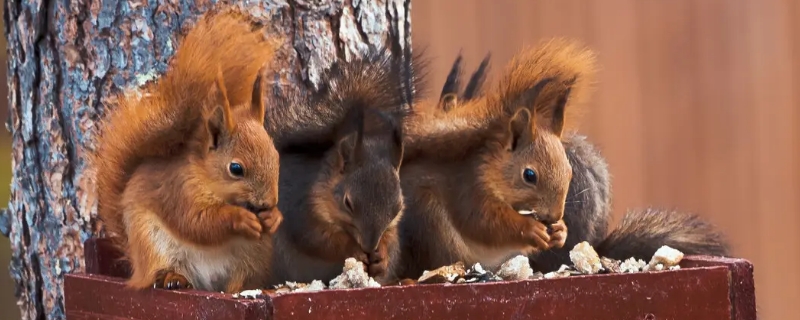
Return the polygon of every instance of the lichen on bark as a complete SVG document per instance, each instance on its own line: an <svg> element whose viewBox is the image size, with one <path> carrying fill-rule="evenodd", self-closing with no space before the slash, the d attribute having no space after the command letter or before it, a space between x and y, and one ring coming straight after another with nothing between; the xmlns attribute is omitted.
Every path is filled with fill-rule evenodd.
<svg viewBox="0 0 800 320"><path fill-rule="evenodd" d="M16 283L23 319L64 319L63 274L83 270L83 241L103 232L95 217L96 202L93 183L84 165L85 154L92 149L96 127L101 126L105 108L113 108L114 95L124 89L139 86L166 70L182 34L199 16L218 2L211 1L77 0L6 0L4 22L8 44L9 128L12 134L12 158L13 174L10 202L0 217L0 231L9 236L12 243L11 274ZM295 0L232 1L267 26L271 35L284 37L286 41L277 56L279 68L278 85L302 90L313 89L319 84L321 71L337 59L350 59L371 45L384 45L403 55L410 65L410 0Z"/></svg>

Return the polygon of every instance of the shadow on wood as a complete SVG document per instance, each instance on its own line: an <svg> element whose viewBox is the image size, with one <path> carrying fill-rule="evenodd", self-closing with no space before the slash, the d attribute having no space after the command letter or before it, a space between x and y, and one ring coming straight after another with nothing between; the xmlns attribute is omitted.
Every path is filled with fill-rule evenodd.
<svg viewBox="0 0 800 320"><path fill-rule="evenodd" d="M87 274L67 274L65 282L65 302L68 319L322 319L499 319L514 319L541 316L556 319L715 319L756 320L753 267L747 260L688 255L683 261L681 270L643 273L575 276L569 278L466 284L440 284L292 293L256 299L234 299L230 294L196 291L171 291L156 289L137 291L126 289L123 282L129 271L125 264L118 262L119 254L104 240L89 239L86 243Z"/></svg>

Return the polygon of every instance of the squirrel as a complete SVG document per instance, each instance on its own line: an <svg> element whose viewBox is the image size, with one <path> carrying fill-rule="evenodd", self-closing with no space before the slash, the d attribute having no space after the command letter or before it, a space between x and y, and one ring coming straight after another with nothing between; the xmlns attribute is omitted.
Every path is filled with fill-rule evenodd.
<svg viewBox="0 0 800 320"><path fill-rule="evenodd" d="M529 254L563 246L568 233L563 218L566 197L572 170L561 141L563 133L573 119L574 107L587 92L585 83L590 81L594 55L573 42L555 39L533 50L524 50L511 61L501 80L494 88L479 96L465 92L464 99L444 112L435 108L421 108L406 121L406 149L415 152L405 158L400 177L407 207L400 225L403 250L403 278L417 278L421 272L459 261L469 264L479 263L489 268L495 268L513 255ZM475 80L476 87L480 88L480 80ZM446 94L456 92L452 90L443 90Z"/></svg>
<svg viewBox="0 0 800 320"><path fill-rule="evenodd" d="M652 209L640 210L630 210L616 229L608 233L611 216L611 179L608 169L608 165L599 150L582 135L573 130L564 134L562 141L573 172L568 191L564 215L564 221L570 232L563 247L550 249L530 255L529 257L534 268L544 272L556 271L562 264L570 264L569 252L576 244L585 241L593 245L601 255L621 260L633 257L647 261L661 245L668 245L688 254L700 254L722 256L729 256L730 249L725 237L712 225L696 215L681 212ZM447 100L447 95L457 93L462 58L460 54L456 59L442 91L439 108L445 111L451 110L456 106L475 99L478 94L470 93L470 88L481 88L486 77L485 70L489 62L488 54L473 75L469 85L459 100L450 100L447 108L441 102Z"/></svg>
<svg viewBox="0 0 800 320"><path fill-rule="evenodd" d="M275 46L237 10L221 10L205 14L183 38L167 72L157 80L144 87L142 95L122 94L106 119L97 140L97 148L90 160L96 176L98 197L98 214L108 234L130 263L132 274L126 285L131 288L196 289L235 292L249 285L257 285L269 276L270 241L259 240L264 233L273 234L283 218L277 207L279 157L270 137L264 129L265 105L264 93L266 65L273 55Z"/></svg>
<svg viewBox="0 0 800 320"><path fill-rule="evenodd" d="M279 207L286 217L284 224L274 238L273 285L289 281L309 282L313 280L329 281L341 272L345 259L353 257L364 263L369 275L383 285L393 281L399 250L397 226L404 210L399 174L403 156L403 122L410 110L400 91L402 61L385 49L373 50L362 57L349 62L338 61L324 73L322 89L308 99L290 103L291 108L275 111L268 117L267 126L269 133L282 134ZM303 128L313 127L317 132L287 132L280 129L287 122ZM309 110L328 110L321 114ZM333 132L326 136L318 132Z"/></svg>

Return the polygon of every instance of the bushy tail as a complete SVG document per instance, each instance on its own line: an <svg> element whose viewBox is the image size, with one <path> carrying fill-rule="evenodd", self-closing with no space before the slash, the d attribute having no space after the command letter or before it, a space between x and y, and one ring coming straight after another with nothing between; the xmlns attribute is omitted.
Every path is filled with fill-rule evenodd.
<svg viewBox="0 0 800 320"><path fill-rule="evenodd" d="M355 108L361 108L365 110L373 110L392 115L403 116L411 112L411 107L408 103L405 87L409 81L417 88L423 77L412 75L412 79L407 79L408 68L401 57L393 55L390 50L381 48L372 50L365 55L348 62L342 60L334 62L331 68L325 71L322 76L323 82L319 91L308 97L297 95L290 96L282 108L274 108L267 111L266 127L280 150L293 152L321 148L332 144L338 128L343 125L348 114ZM419 72L419 67L413 67L413 72Z"/></svg>
<svg viewBox="0 0 800 320"><path fill-rule="evenodd" d="M540 114L547 115L551 111L557 100L569 90L568 103L565 110L567 122L565 126L567 130L574 128L581 111L579 107L587 100L593 84L596 71L596 61L595 54L577 41L557 38L544 41L534 48L524 50L514 56L504 71L495 91L497 102L497 107L501 107L507 114L513 114L516 108L525 106L529 107L534 101L527 101L535 98L535 111ZM552 81L535 94L531 94L540 82L548 79Z"/></svg>
<svg viewBox="0 0 800 320"><path fill-rule="evenodd" d="M125 241L124 229L120 204L122 194L132 172L147 158L173 156L184 149L183 145L193 132L201 119L202 107L214 82L218 69L222 72L230 102L236 105L246 103L250 99L255 79L261 66L272 59L275 43L265 39L261 31L254 29L248 18L236 10L227 10L209 13L202 17L182 40L173 59L169 70L157 80L143 88L140 94L132 92L120 95L117 104L106 118L96 141L97 147L89 159L97 182L98 214L106 226L106 231L116 235L117 240Z"/></svg>
<svg viewBox="0 0 800 320"><path fill-rule="evenodd" d="M627 212L620 225L609 234L595 249L600 255L620 260L632 257L648 261L659 247L665 245L677 249L687 255L696 254L700 255L729 256L729 247L725 238L714 226L695 215L677 212L652 209Z"/></svg>

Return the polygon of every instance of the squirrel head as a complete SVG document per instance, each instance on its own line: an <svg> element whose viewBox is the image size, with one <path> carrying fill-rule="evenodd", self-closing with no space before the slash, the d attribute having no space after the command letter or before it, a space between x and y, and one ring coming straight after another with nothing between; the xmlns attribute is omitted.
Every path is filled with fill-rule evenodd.
<svg viewBox="0 0 800 320"><path fill-rule="evenodd" d="M263 80L265 70L262 68L255 80L249 103L237 106L231 106L221 71L218 74L216 80L209 92L208 103L204 104L203 116L198 132L197 143L193 149L201 169L209 182L207 186L217 196L229 204L243 207L255 213L271 210L276 207L278 199L279 156L271 138L264 128L265 106L264 91L265 84Z"/></svg>
<svg viewBox="0 0 800 320"><path fill-rule="evenodd" d="M537 108L517 107L510 117L506 117L498 128L496 138L488 147L488 152L483 153L480 175L488 185L492 193L500 197L516 211L533 217L547 224L554 223L563 218L567 193L572 174L572 169L560 138L564 127L564 111L570 91L567 87L553 105ZM538 92L548 81L543 81L528 98L535 99Z"/></svg>
<svg viewBox="0 0 800 320"><path fill-rule="evenodd" d="M377 111L370 112L365 116L363 110L356 110L347 116L355 126L341 135L334 147L326 154L326 173L315 187L315 195L321 199L315 203L317 211L327 215L326 220L338 225L342 232L347 232L368 256L377 250L383 236L389 229L396 228L403 209L403 199L400 185L399 170L403 155L402 128L384 113ZM371 127L364 130L365 122Z"/></svg>

